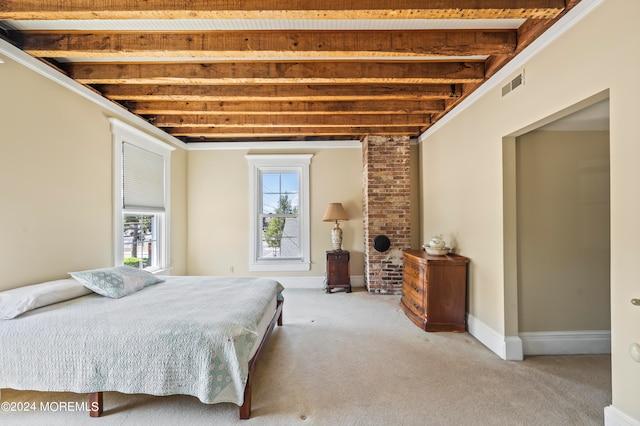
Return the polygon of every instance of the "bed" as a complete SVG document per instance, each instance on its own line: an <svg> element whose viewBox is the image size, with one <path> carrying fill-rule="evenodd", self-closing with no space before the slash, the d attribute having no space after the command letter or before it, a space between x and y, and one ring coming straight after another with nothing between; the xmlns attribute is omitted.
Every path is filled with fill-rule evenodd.
<svg viewBox="0 0 640 426"><path fill-rule="evenodd" d="M255 367L276 323L282 326L283 288L277 281L261 278L167 276L152 285L143 285L135 291L116 298L92 293L25 311L12 319L0 320L0 387L20 390L63 391L90 394L89 407L92 418L103 413L103 391L115 391L127 394L141 393L160 396L177 394L194 396L206 404L229 402L238 405L240 419L250 418L251 409L251 387ZM59 280L73 283L78 280ZM0 292L0 305L4 303Z"/></svg>

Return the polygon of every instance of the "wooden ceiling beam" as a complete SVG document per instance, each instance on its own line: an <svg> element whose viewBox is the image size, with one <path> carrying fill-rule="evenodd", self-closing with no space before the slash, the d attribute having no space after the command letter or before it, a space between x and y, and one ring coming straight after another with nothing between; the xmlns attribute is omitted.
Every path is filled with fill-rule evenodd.
<svg viewBox="0 0 640 426"><path fill-rule="evenodd" d="M273 19L325 20L330 19L346 20L357 19L508 19L553 18L565 8L565 0L434 0L427 2L423 0L354 0L347 2L340 0L310 1L306 0L203 0L152 0L142 1L120 0L5 0L0 3L0 20L40 20L63 19L67 20L120 19Z"/></svg>
<svg viewBox="0 0 640 426"><path fill-rule="evenodd" d="M121 101L178 101L191 102L195 101L210 102L222 102L237 101L248 102L279 101L362 101L366 100L381 101L399 100L411 101L458 98L462 95L462 86L458 84L424 84L410 85L286 85L279 86L273 85L218 86L214 85L200 86L172 85L107 85L96 87L100 92L109 99Z"/></svg>
<svg viewBox="0 0 640 426"><path fill-rule="evenodd" d="M445 56L483 56L513 53L517 42L517 31L513 30L391 31L324 31L219 31L197 32L90 32L33 31L12 33L12 37L21 49L37 57L58 58L168 58L259 59L271 58L290 59L348 59L356 57L369 57L374 58L400 56L432 57Z"/></svg>
<svg viewBox="0 0 640 426"><path fill-rule="evenodd" d="M484 62L426 62L410 61L398 62L384 61L378 62L346 61L344 62L263 62L213 63L118 63L72 63L64 65L66 70L72 78L84 84L190 84L199 85L222 84L405 84L450 84L479 82L484 80Z"/></svg>
<svg viewBox="0 0 640 426"><path fill-rule="evenodd" d="M398 135L416 137L463 100L581 0L293 0L0 0L0 20L86 20L77 24L91 28L91 23L101 19L101 31L10 31L6 36L11 42L142 117L171 134L189 142L217 140L358 139L366 135ZM475 20L520 19L525 22L516 30L416 30L396 31L272 30L277 25L287 22L388 20L392 29L399 20ZM189 31L161 32L121 31L117 28L136 27L136 22L105 24L116 31L106 31L103 21L147 19L167 28L167 20L237 20L264 31ZM325 23L319 22L312 28L327 28ZM184 21L177 26L187 29L190 23Z"/></svg>
<svg viewBox="0 0 640 426"><path fill-rule="evenodd" d="M384 114L375 115L371 114L357 115L350 114L330 115L294 115L282 114L280 115L218 115L214 116L208 115L161 115L149 117L149 121L156 126L165 128L190 127L211 127L215 128L226 127L238 128L243 127L328 127L394 127L423 126L431 123L431 114L392 115Z"/></svg>
<svg viewBox="0 0 640 426"><path fill-rule="evenodd" d="M169 101L147 102L130 102L126 104L127 109L134 113L142 115L165 115L178 114L183 115L196 114L200 115L237 114L286 114L295 115L318 114L425 114L444 112L444 100L408 101L377 101L350 101L290 102L269 101L219 102L204 102L200 101L190 102L175 102Z"/></svg>
<svg viewBox="0 0 640 426"><path fill-rule="evenodd" d="M420 127L353 127L323 128L313 126L309 127L257 127L235 128L224 127L214 128L190 127L178 128L163 128L166 132L176 137L201 138L217 138L221 137L234 138L286 137L311 136L321 136L325 137L338 136L351 136L380 135L417 137L420 133Z"/></svg>

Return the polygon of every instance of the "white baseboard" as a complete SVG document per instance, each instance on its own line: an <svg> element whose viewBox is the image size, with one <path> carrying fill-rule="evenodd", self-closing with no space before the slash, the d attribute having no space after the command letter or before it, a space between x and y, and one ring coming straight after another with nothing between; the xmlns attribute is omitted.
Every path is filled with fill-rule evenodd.
<svg viewBox="0 0 640 426"><path fill-rule="evenodd" d="M269 277L278 281L286 288L316 288L320 289L324 288L325 276L282 276L280 277ZM351 276L351 283L352 287L364 287L364 276Z"/></svg>
<svg viewBox="0 0 640 426"><path fill-rule="evenodd" d="M523 360L525 355L566 355L589 354L611 354L611 334L609 330L601 331L533 332L521 333L517 336L504 336L470 314L467 315L467 324L469 333L503 359L515 361Z"/></svg>
<svg viewBox="0 0 640 426"><path fill-rule="evenodd" d="M322 289L324 284L324 276L282 276L280 277L274 276L269 278L279 281L285 288L315 288Z"/></svg>
<svg viewBox="0 0 640 426"><path fill-rule="evenodd" d="M518 334L522 341L524 355L567 355L590 354L611 354L611 332L607 330L598 331L572 331L550 332L525 332Z"/></svg>
<svg viewBox="0 0 640 426"><path fill-rule="evenodd" d="M362 275L358 276L351 276L351 283L352 287L365 287L365 277Z"/></svg>
<svg viewBox="0 0 640 426"><path fill-rule="evenodd" d="M604 410L605 419L604 424L606 426L640 426L640 420L635 419L629 416L621 411L617 409L612 406L607 406Z"/></svg>
<svg viewBox="0 0 640 426"><path fill-rule="evenodd" d="M520 361L524 360L523 343L519 336L505 336L505 359L512 361Z"/></svg>
<svg viewBox="0 0 640 426"><path fill-rule="evenodd" d="M473 336L489 349L495 353L501 358L505 360L516 361L520 361L523 359L522 350L522 344L518 336L505 336L497 332L487 325L470 314L467 314L467 325L469 333Z"/></svg>

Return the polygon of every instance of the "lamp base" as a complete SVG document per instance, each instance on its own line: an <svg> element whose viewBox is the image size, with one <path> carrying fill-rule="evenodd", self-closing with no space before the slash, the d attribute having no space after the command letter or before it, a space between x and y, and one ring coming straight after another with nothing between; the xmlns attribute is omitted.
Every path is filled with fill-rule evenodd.
<svg viewBox="0 0 640 426"><path fill-rule="evenodd" d="M342 230L339 226L338 222L336 221L335 227L333 228L331 233L333 246L335 251L341 251L342 239Z"/></svg>

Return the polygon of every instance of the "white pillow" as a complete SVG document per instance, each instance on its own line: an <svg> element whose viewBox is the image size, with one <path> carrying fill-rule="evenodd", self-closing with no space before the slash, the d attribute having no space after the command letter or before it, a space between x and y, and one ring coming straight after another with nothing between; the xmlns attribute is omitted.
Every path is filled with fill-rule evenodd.
<svg viewBox="0 0 640 426"><path fill-rule="evenodd" d="M120 298L144 288L164 281L147 271L127 266L118 266L68 273L74 278L88 288L93 291L104 296L112 298Z"/></svg>
<svg viewBox="0 0 640 426"><path fill-rule="evenodd" d="M0 319L12 319L30 310L71 299L92 293L93 292L72 278L68 278L21 287L6 291L0 292Z"/></svg>

